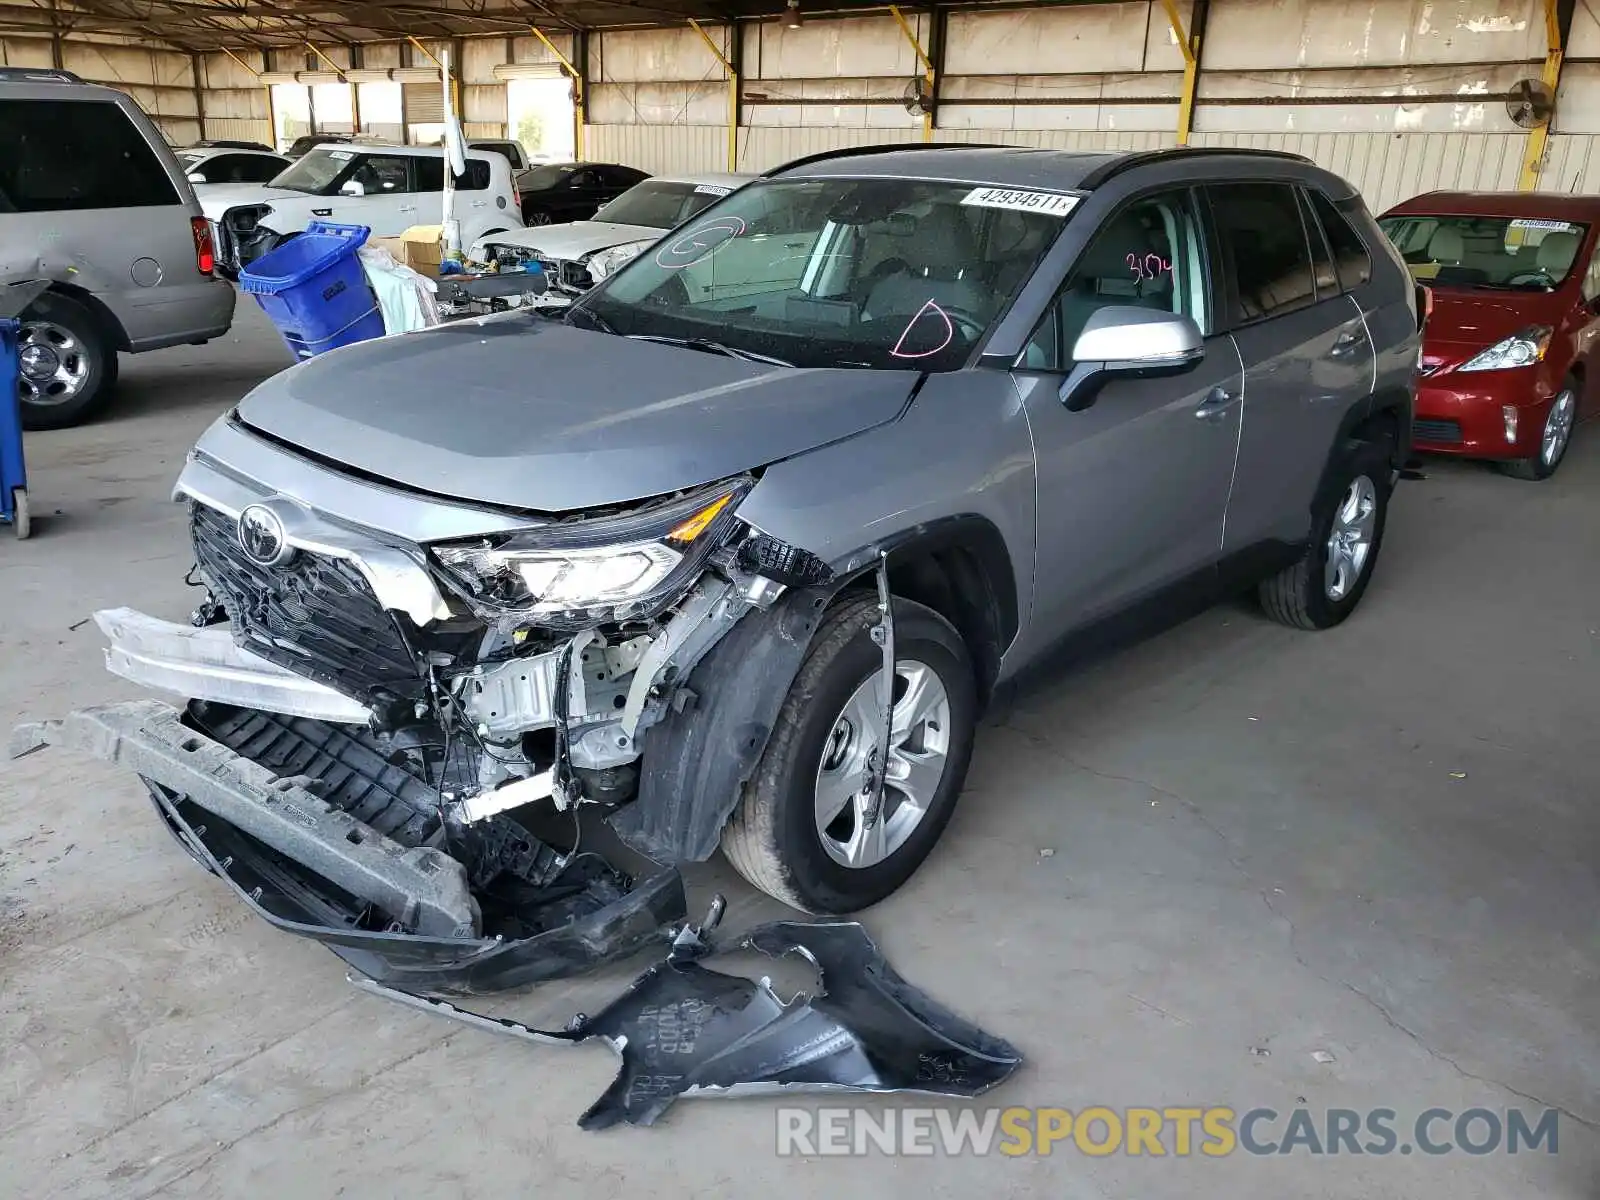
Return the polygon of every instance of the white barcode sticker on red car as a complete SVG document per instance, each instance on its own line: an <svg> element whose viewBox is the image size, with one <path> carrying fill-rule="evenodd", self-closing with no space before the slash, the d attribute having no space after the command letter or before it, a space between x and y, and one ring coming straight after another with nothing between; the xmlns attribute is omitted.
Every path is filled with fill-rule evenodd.
<svg viewBox="0 0 1600 1200"><path fill-rule="evenodd" d="M1510 227L1516 229L1539 230L1562 232L1576 232L1577 228L1573 223L1565 221L1548 219L1526 219L1520 218L1509 221Z"/></svg>
<svg viewBox="0 0 1600 1200"><path fill-rule="evenodd" d="M1067 194L995 187L980 187L971 191L962 200L962 204L1029 212L1036 212L1057 216L1065 216L1079 203L1079 197Z"/></svg>

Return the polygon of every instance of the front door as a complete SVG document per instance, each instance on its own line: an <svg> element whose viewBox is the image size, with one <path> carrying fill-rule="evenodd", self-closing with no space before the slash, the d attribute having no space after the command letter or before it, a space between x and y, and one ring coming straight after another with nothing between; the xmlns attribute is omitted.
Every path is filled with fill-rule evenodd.
<svg viewBox="0 0 1600 1200"><path fill-rule="evenodd" d="M1219 552L1240 427L1241 363L1227 334L1214 334L1207 247L1193 193L1182 188L1136 199L1110 219L1084 251L1031 339L1015 374L1031 424L1037 463L1038 524L1034 625L1043 646L1076 628L1214 565ZM1157 378L1112 378L1084 411L1068 411L1058 393L1077 337L1091 314L1110 306L1129 306L1187 315L1205 332L1203 361L1185 374Z"/></svg>

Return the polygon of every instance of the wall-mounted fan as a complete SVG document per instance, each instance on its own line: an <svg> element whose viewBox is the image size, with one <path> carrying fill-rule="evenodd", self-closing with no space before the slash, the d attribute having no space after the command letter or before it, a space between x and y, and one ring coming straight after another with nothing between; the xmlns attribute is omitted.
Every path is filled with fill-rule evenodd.
<svg viewBox="0 0 1600 1200"><path fill-rule="evenodd" d="M922 76L914 76L908 81L903 98L905 107L908 113L918 116L933 112L933 100L931 88L926 78Z"/></svg>
<svg viewBox="0 0 1600 1200"><path fill-rule="evenodd" d="M1554 97L1550 87L1540 78L1525 78L1514 83L1506 94L1506 104L1508 116L1518 126L1525 129L1531 129L1549 124L1554 111Z"/></svg>

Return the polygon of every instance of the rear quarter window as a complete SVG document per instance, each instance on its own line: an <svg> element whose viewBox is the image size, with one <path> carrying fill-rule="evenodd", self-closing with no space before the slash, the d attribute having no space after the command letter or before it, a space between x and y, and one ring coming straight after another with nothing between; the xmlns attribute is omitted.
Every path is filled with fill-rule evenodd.
<svg viewBox="0 0 1600 1200"><path fill-rule="evenodd" d="M115 102L95 100L0 100L0 212L39 212L173 206L182 202L159 157L127 114Z"/></svg>

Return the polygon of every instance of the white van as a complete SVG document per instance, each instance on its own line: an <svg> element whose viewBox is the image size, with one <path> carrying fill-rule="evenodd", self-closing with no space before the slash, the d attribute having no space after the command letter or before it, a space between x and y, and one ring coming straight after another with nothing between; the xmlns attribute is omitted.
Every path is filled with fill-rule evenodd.
<svg viewBox="0 0 1600 1200"><path fill-rule="evenodd" d="M317 220L368 226L374 237L397 236L413 225L440 223L443 215L444 157L439 147L334 143L313 148L267 185L234 184L212 185L198 189L201 206L216 228L220 269L232 274ZM508 160L498 152L474 151L466 157L466 171L455 179L453 214L460 223L464 247L492 233L523 227L521 208Z"/></svg>

